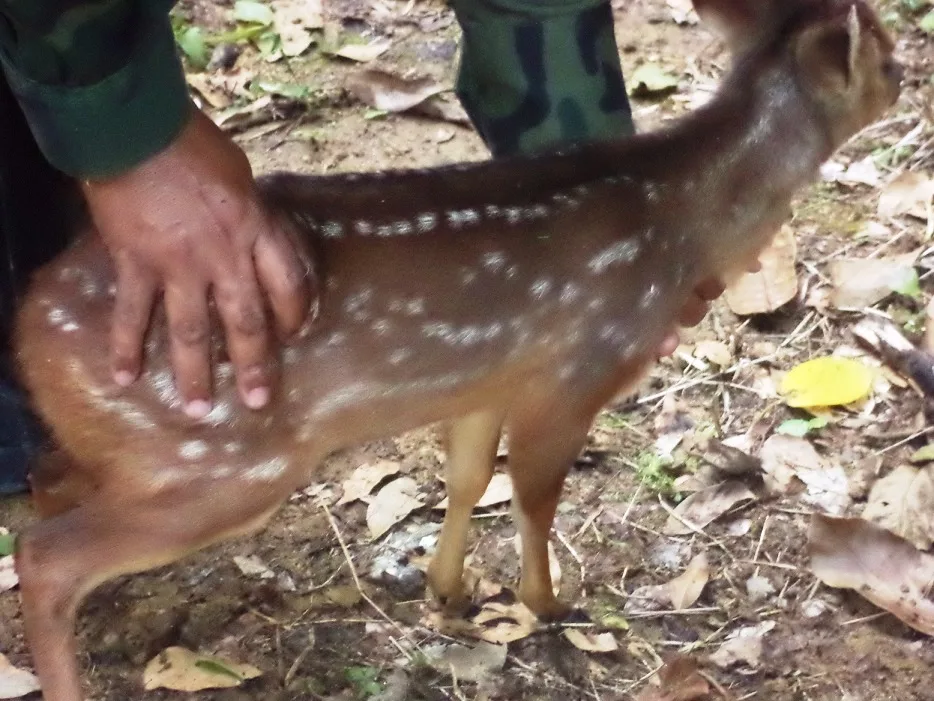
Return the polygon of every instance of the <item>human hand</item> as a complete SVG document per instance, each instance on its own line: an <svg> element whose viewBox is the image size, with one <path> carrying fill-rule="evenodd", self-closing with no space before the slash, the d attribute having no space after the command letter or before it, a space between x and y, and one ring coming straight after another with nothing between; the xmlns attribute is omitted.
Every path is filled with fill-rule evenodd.
<svg viewBox="0 0 934 701"><path fill-rule="evenodd" d="M211 410L212 378L210 355L211 325L208 298L213 297L226 337L227 350L234 369L239 393L247 407L259 409L269 401L272 381L271 325L282 339L298 331L307 317L314 289L310 262L296 249L284 225L263 209L246 155L203 113L196 109L180 135L167 148L122 175L102 180L83 181L82 188L96 225L115 260L117 285L111 340L111 361L115 381L125 387L133 382L141 372L143 343L156 297L163 292L176 387L189 417L201 418ZM266 301L274 319L270 322Z"/></svg>
<svg viewBox="0 0 934 701"><path fill-rule="evenodd" d="M709 308L710 303L719 297L725 290L725 286L719 279L708 279L700 283L692 292L682 309L678 321L678 327L691 327L697 325L705 316ZM673 354L680 342L677 325L664 338L657 351L658 357L665 357ZM756 273L762 268L756 259L747 268L747 272Z"/></svg>

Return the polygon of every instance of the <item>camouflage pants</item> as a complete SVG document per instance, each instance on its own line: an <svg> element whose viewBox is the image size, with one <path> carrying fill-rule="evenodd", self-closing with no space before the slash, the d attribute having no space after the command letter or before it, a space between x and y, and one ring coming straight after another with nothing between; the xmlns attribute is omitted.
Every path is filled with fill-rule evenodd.
<svg viewBox="0 0 934 701"><path fill-rule="evenodd" d="M61 249L65 242L65 229L60 219L62 208L58 207L55 199L66 179L48 165L42 157L3 76L0 71L0 247L0 395L0 495L22 490L28 462L43 439L38 423L30 416L21 393L13 380L13 369L7 346L11 329L16 297L27 279L30 271Z"/></svg>
<svg viewBox="0 0 934 701"><path fill-rule="evenodd" d="M597 0L449 0L463 30L462 53L456 92L481 136L495 156L539 151L561 143L584 141L632 133L634 129L614 35L610 2Z"/></svg>

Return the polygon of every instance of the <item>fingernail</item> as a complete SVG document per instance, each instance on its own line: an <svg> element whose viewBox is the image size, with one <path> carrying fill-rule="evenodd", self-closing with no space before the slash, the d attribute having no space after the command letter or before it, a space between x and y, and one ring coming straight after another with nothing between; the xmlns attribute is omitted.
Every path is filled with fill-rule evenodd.
<svg viewBox="0 0 934 701"><path fill-rule="evenodd" d="M134 374L126 370L119 370L114 373L115 382L122 387L127 387L133 383L135 379Z"/></svg>
<svg viewBox="0 0 934 701"><path fill-rule="evenodd" d="M270 390L266 387L258 387L250 390L246 393L245 400L246 405L252 409L261 409L268 403L270 396Z"/></svg>
<svg viewBox="0 0 934 701"><path fill-rule="evenodd" d="M192 400L186 404L184 410L187 416L194 419L200 419L205 417L211 410L211 404L205 400Z"/></svg>

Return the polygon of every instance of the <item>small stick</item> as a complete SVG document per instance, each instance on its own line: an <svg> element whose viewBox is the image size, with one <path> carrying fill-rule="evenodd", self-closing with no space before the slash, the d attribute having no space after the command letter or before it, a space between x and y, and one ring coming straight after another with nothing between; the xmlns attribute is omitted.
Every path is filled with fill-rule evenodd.
<svg viewBox="0 0 934 701"><path fill-rule="evenodd" d="M381 608L373 601L363 589L354 564L353 563L348 549L340 531L329 509L326 505L322 504L322 508L325 513L330 525L338 540L341 549L349 568L356 587L360 595L378 614L395 628L409 642L413 644L416 648L420 650L418 643L412 639L408 632L406 631ZM411 653L405 651L400 648L410 661L413 659Z"/></svg>

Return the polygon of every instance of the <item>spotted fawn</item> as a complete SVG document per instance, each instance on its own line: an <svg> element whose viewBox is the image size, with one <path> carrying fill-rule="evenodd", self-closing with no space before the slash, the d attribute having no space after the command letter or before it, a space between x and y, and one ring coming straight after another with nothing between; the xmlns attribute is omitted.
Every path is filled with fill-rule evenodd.
<svg viewBox="0 0 934 701"><path fill-rule="evenodd" d="M310 334L281 353L281 382L269 407L253 412L239 403L220 337L216 338L215 406L201 421L185 417L173 386L164 324L154 322L147 342L145 375L127 390L114 385L104 345L109 333L115 276L111 259L85 218L75 244L36 275L19 317L16 344L24 384L66 459L39 464L32 478L43 519L21 534L16 558L29 643L47 701L80 701L82 695L73 629L76 608L88 592L109 578L170 563L205 546L259 528L292 492L312 480L317 465L338 449L436 422L446 425L448 509L428 579L434 594L453 609L463 603L462 573L471 510L490 480L500 432L507 430L515 516L522 538L520 599L541 617L559 617L568 609L552 592L546 545L563 481L600 407L642 376L691 291L701 280L726 278L750 265L787 216L793 195L817 176L819 165L853 134L878 118L898 98L901 76L890 39L864 0L694 0L700 16L721 30L733 53L734 62L712 102L656 132L538 155L427 170L319 177L277 173L260 181L269 208L310 252L323 290Z"/></svg>

